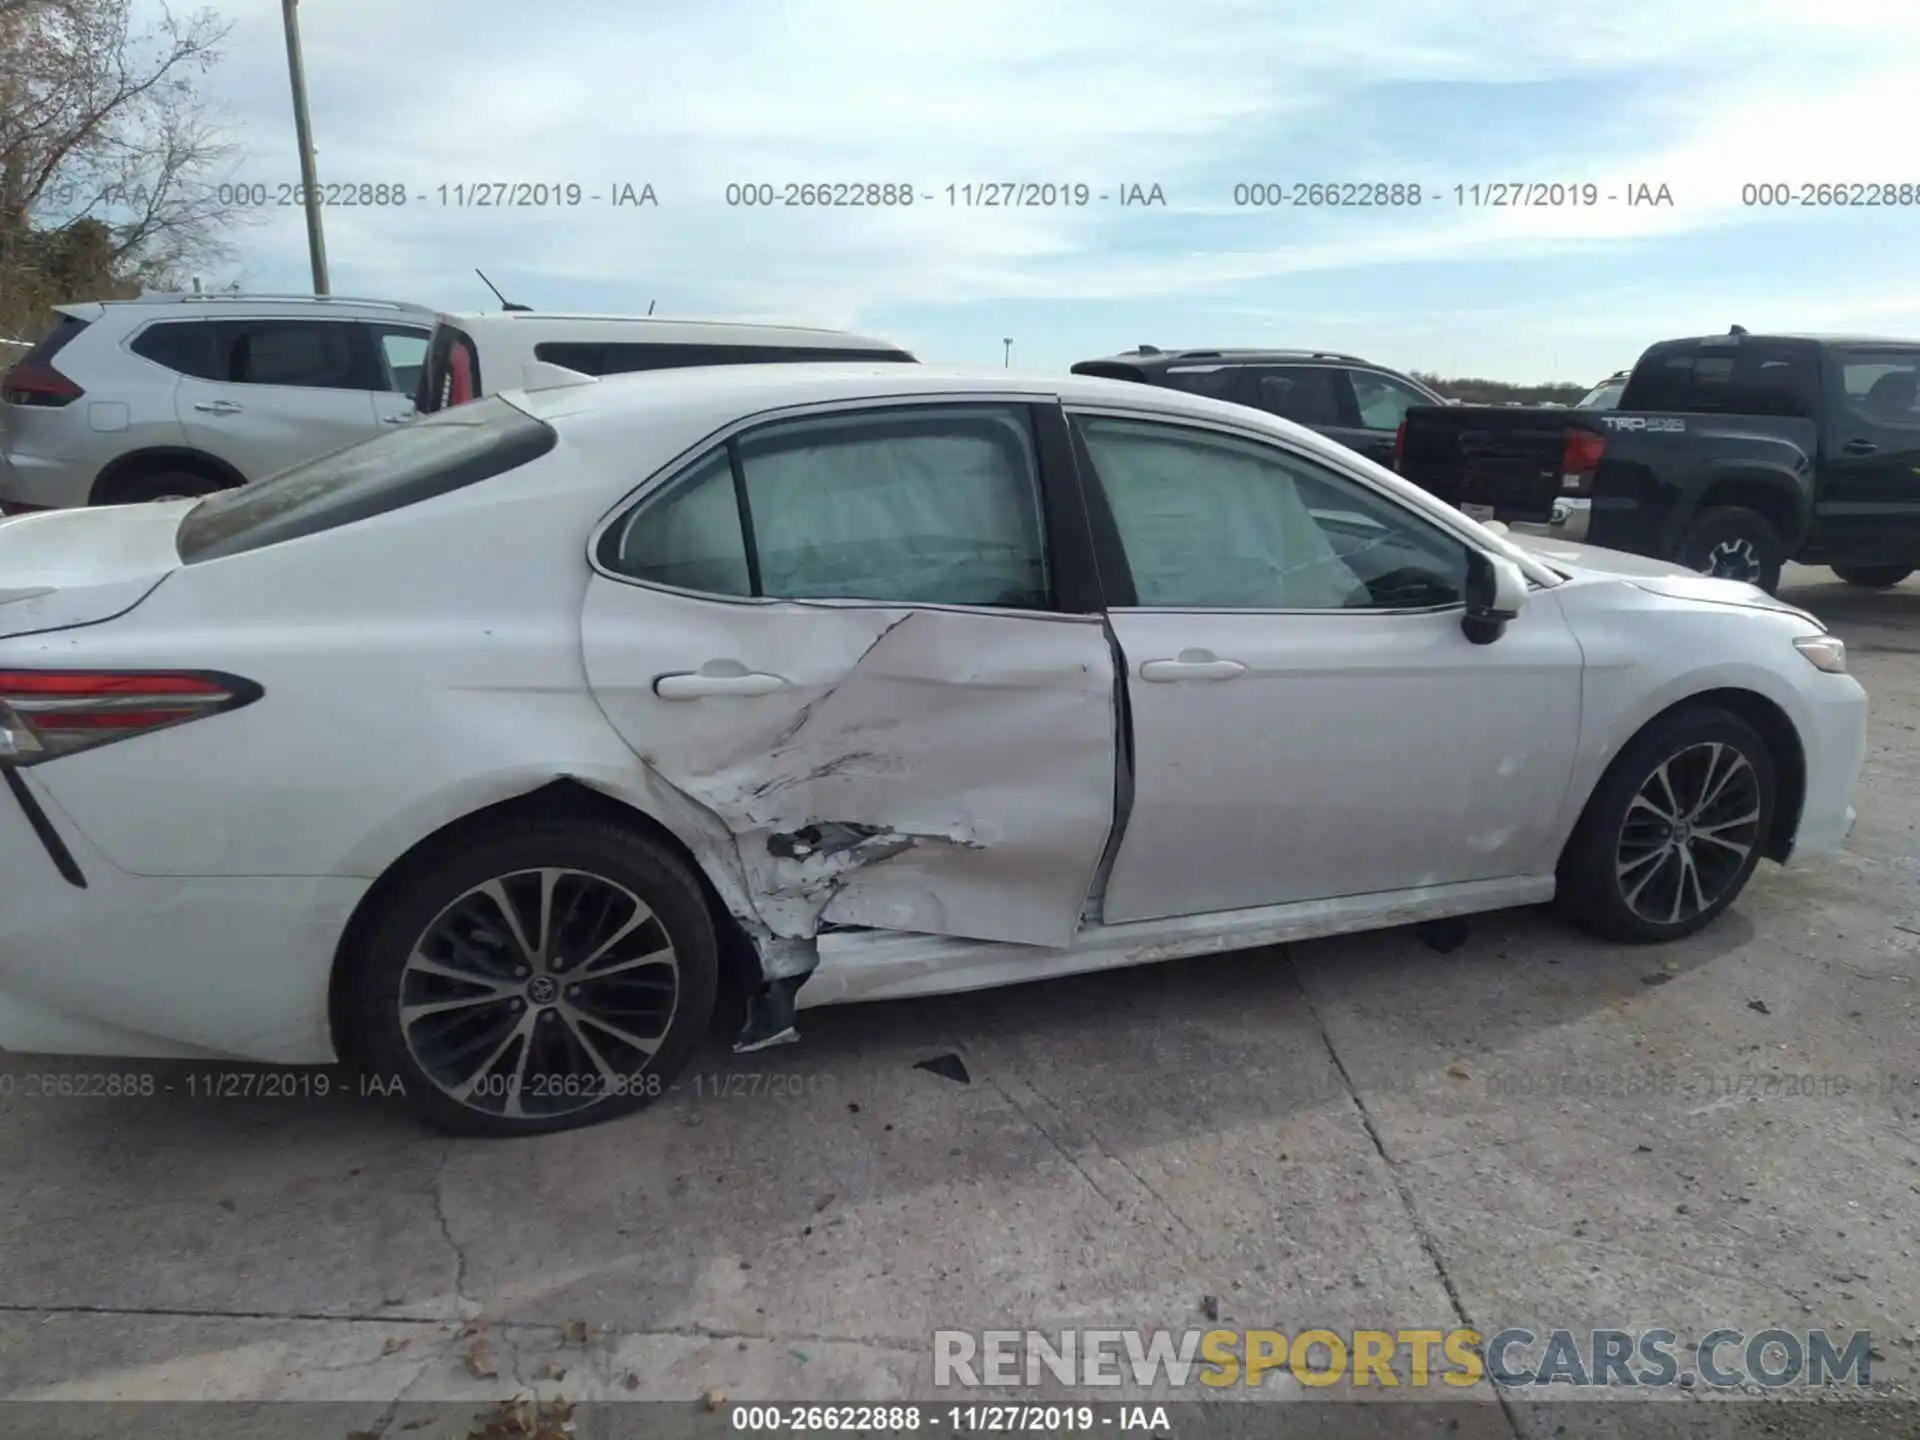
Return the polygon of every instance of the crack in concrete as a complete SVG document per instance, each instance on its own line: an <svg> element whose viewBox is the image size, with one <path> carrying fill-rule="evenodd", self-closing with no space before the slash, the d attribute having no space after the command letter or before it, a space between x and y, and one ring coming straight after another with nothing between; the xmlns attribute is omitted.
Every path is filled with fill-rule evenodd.
<svg viewBox="0 0 1920 1440"><path fill-rule="evenodd" d="M1422 1219L1416 1199L1402 1176L1400 1165L1391 1157L1380 1129L1340 1055L1329 1028L1311 998L1290 947L1281 947L1290 975L1353 1106L1392 1183L1418 1244L1426 1255L1461 1325L1480 1333L1440 1252L1438 1242ZM1525 1440L1525 1433L1506 1393L1489 1379L1489 1384L1515 1440Z"/></svg>
<svg viewBox="0 0 1920 1440"><path fill-rule="evenodd" d="M37 1305L0 1303L0 1314L35 1315L82 1315L274 1322L317 1322L429 1327L460 1327L469 1317L461 1315L429 1317L317 1312L224 1311L161 1307L127 1307L76 1305ZM750 1341L776 1345L803 1344L857 1346L919 1356L927 1354L924 1345L883 1337L829 1335L809 1333L777 1334L689 1324L605 1332L609 1339L669 1338ZM532 1332L566 1336L570 1324L505 1317L489 1321L487 1333ZM349 1369L376 1362L368 1361L332 1368Z"/></svg>
<svg viewBox="0 0 1920 1440"><path fill-rule="evenodd" d="M0 1303L0 1314L41 1315L84 1315L222 1320L274 1321L427 1326L459 1325L467 1317L458 1314L445 1316L391 1315L341 1312L217 1310L156 1306L122 1306L77 1304L55 1305Z"/></svg>
<svg viewBox="0 0 1920 1440"><path fill-rule="evenodd" d="M1089 1186L1097 1195L1115 1208L1120 1208L1120 1202L1106 1192L1080 1162L1052 1132L1027 1112L995 1077L983 1076L985 1081L1029 1127L1044 1139ZM1041 1093L1034 1089L1036 1096Z"/></svg>
<svg viewBox="0 0 1920 1440"><path fill-rule="evenodd" d="M456 1142L449 1141L445 1152L429 1183L429 1195L438 1227L454 1258L453 1292L459 1304L470 1308L470 1313L478 1313L483 1307L469 1297L466 1290L468 1261L464 1248L454 1235L446 1209L444 1181L446 1173L457 1150Z"/></svg>

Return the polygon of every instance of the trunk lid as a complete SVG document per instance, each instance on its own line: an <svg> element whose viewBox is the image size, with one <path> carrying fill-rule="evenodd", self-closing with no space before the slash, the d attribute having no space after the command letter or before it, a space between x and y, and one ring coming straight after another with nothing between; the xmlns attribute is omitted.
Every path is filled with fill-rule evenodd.
<svg viewBox="0 0 1920 1440"><path fill-rule="evenodd" d="M1550 519L1553 503L1564 491L1562 463L1566 456L1569 431L1598 429L1572 420L1569 411L1495 406L1419 406L1408 409L1397 468L1407 479L1455 507L1488 507L1502 520L1544 523Z"/></svg>
<svg viewBox="0 0 1920 1440"><path fill-rule="evenodd" d="M46 511L0 520L0 639L108 621L133 609L182 563L174 541L181 517L199 501L190 499L173 502Z"/></svg>

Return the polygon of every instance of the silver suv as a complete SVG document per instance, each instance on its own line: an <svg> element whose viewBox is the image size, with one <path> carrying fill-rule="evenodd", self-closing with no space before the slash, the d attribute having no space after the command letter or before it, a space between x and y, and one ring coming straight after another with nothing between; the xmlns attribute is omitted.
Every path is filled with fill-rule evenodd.
<svg viewBox="0 0 1920 1440"><path fill-rule="evenodd" d="M338 297L192 294L61 305L53 328L0 378L0 514L200 495L246 483L408 421L434 318L431 310L393 302Z"/></svg>

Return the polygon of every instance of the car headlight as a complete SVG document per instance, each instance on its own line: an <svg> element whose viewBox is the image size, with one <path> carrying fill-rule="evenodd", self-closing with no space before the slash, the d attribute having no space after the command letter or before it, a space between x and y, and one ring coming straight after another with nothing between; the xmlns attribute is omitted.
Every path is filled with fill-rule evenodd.
<svg viewBox="0 0 1920 1440"><path fill-rule="evenodd" d="M1817 668L1827 673L1838 674L1847 674L1846 648L1844 642L1836 636L1824 634L1796 638L1793 643L1803 656Z"/></svg>

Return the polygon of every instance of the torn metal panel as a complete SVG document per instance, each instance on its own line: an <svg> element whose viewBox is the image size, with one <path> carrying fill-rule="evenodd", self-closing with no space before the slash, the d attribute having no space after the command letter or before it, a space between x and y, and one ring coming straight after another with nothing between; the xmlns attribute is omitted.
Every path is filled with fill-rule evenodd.
<svg viewBox="0 0 1920 1440"><path fill-rule="evenodd" d="M775 937L807 941L826 923L1055 946L1069 943L1111 827L1114 798L1114 666L1099 618L818 603L740 603L674 595L595 577L583 619L589 680L610 720L653 773L724 825L757 920ZM698 677L666 688L716 690L692 699L666 698L655 687L661 676Z"/></svg>

